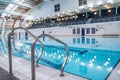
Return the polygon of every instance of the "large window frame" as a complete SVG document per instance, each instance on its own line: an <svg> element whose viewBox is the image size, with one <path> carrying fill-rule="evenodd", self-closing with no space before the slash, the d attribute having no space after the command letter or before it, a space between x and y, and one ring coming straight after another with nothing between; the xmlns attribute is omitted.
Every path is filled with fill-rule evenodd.
<svg viewBox="0 0 120 80"><path fill-rule="evenodd" d="M54 4L54 11L56 12L60 11L60 4L56 4L55 6Z"/></svg>
<svg viewBox="0 0 120 80"><path fill-rule="evenodd" d="M96 28L91 28L91 33L94 34L96 33Z"/></svg>
<svg viewBox="0 0 120 80"><path fill-rule="evenodd" d="M79 6L86 5L87 5L87 0L78 0L79 2Z"/></svg>
<svg viewBox="0 0 120 80"><path fill-rule="evenodd" d="M77 28L77 34L80 34L80 28Z"/></svg>
<svg viewBox="0 0 120 80"><path fill-rule="evenodd" d="M90 34L90 28L86 28L86 34Z"/></svg>
<svg viewBox="0 0 120 80"><path fill-rule="evenodd" d="M73 32L73 34L76 34L76 29L74 27Z"/></svg>

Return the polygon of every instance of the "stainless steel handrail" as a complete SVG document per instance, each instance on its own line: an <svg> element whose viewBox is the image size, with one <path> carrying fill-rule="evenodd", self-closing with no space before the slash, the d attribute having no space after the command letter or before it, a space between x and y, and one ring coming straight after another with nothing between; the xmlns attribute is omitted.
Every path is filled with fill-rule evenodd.
<svg viewBox="0 0 120 80"><path fill-rule="evenodd" d="M4 52L5 54L7 52L5 48L6 48L4 45L2 38L0 36L0 42Z"/></svg>
<svg viewBox="0 0 120 80"><path fill-rule="evenodd" d="M7 31L6 29L3 35L5 41L7 42L5 35L6 35Z"/></svg>
<svg viewBox="0 0 120 80"><path fill-rule="evenodd" d="M11 36L14 32L14 31L18 29L22 29L26 31L27 32L36 39L37 39L31 32L26 29L28 28L18 27L16 28L14 28L8 35L8 50L9 64L9 73L11 77L13 75L12 70L12 55L11 42ZM35 65L34 56L31 52L31 76L32 80L35 80ZM40 43L42 48L41 53L44 49L44 46L42 42L39 40L38 40Z"/></svg>
<svg viewBox="0 0 120 80"><path fill-rule="evenodd" d="M4 31L5 27L6 19L4 17L0 17L1 18L2 18L1 30L2 31ZM3 32L2 35L3 37Z"/></svg>
<svg viewBox="0 0 120 80"><path fill-rule="evenodd" d="M37 37L37 38L32 44L31 50L31 54L33 54L32 56L34 56L34 51L34 47L37 41L42 37L47 37L52 39L62 44L66 47L66 56L64 61L62 65L61 72L60 76L64 76L64 72L63 74L65 66L67 62L69 53L68 51L68 47L67 44L60 40L50 35L46 34L41 34L41 35ZM38 58L36 62L38 66L38 63L42 55L42 53L41 53ZM32 60L33 60L33 59L32 58Z"/></svg>

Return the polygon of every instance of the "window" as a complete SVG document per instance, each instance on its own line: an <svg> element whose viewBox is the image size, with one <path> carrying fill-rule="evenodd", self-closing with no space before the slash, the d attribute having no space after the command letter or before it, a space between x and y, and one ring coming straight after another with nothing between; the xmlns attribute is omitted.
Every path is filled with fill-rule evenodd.
<svg viewBox="0 0 120 80"><path fill-rule="evenodd" d="M76 34L76 30L74 28L73 30L73 34Z"/></svg>
<svg viewBox="0 0 120 80"><path fill-rule="evenodd" d="M82 0L79 0L79 6L83 5L82 4Z"/></svg>
<svg viewBox="0 0 120 80"><path fill-rule="evenodd" d="M95 34L96 29L95 28L91 28L92 30L92 34Z"/></svg>
<svg viewBox="0 0 120 80"><path fill-rule="evenodd" d="M19 40L21 40L21 33L19 31Z"/></svg>
<svg viewBox="0 0 120 80"><path fill-rule="evenodd" d="M28 40L28 34L29 33L25 32L25 40Z"/></svg>
<svg viewBox="0 0 120 80"><path fill-rule="evenodd" d="M80 28L77 28L77 34L80 34Z"/></svg>
<svg viewBox="0 0 120 80"><path fill-rule="evenodd" d="M90 34L90 28L86 28L86 34Z"/></svg>
<svg viewBox="0 0 120 80"><path fill-rule="evenodd" d="M86 5L87 4L87 0L79 0L79 6Z"/></svg>
<svg viewBox="0 0 120 80"><path fill-rule="evenodd" d="M87 4L87 0L83 0L83 5L86 5Z"/></svg>
<svg viewBox="0 0 120 80"><path fill-rule="evenodd" d="M54 7L54 10L55 12L60 11L60 4L56 4Z"/></svg>

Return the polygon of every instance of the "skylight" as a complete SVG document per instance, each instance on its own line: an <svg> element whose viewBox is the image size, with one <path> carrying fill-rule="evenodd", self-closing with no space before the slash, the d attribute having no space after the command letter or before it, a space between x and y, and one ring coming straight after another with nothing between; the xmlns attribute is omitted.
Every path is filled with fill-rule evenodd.
<svg viewBox="0 0 120 80"><path fill-rule="evenodd" d="M16 10L19 5L11 4L9 4L5 10L6 12L10 12L11 13ZM25 0L12 0L20 4L22 4L24 1ZM12 14L4 13L1 15L2 17L6 16L10 16Z"/></svg>
<svg viewBox="0 0 120 80"><path fill-rule="evenodd" d="M9 4L5 10L5 11L9 11L13 9L16 5L12 4Z"/></svg>

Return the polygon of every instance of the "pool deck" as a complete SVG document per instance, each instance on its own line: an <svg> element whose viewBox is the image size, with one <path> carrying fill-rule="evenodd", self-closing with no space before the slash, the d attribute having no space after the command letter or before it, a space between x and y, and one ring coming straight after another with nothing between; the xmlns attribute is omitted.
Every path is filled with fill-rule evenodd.
<svg viewBox="0 0 120 80"><path fill-rule="evenodd" d="M14 56L13 57L13 72L14 76L13 79L11 79L9 78L8 69L9 69L8 66L8 55L6 55L0 54L0 80L31 80L31 75L30 71L31 73L31 68L30 61ZM85 78L84 78L74 75L64 72L66 73L64 73L65 75L64 77L60 77L60 75L59 77L60 71L49 67L42 65L38 65L41 67L36 67L36 80L89 80Z"/></svg>
<svg viewBox="0 0 120 80"><path fill-rule="evenodd" d="M9 70L8 65L8 55L2 54L0 54L0 80L31 80L31 75L30 71L31 73L31 68L30 61L19 57L13 56L13 73L14 75L12 79L10 79L10 77L8 73L8 68ZM64 77L60 77L60 75L59 77L60 71L49 67L42 65L38 65L41 67L36 67L36 80L90 80L85 78L84 78L70 74L65 72L64 74L66 75ZM119 61L117 66L113 69L112 73L110 74L106 80L119 80L120 78L120 61Z"/></svg>
<svg viewBox="0 0 120 80"><path fill-rule="evenodd" d="M112 73L108 76L107 80L120 80L120 60L119 62L115 68L113 69Z"/></svg>

